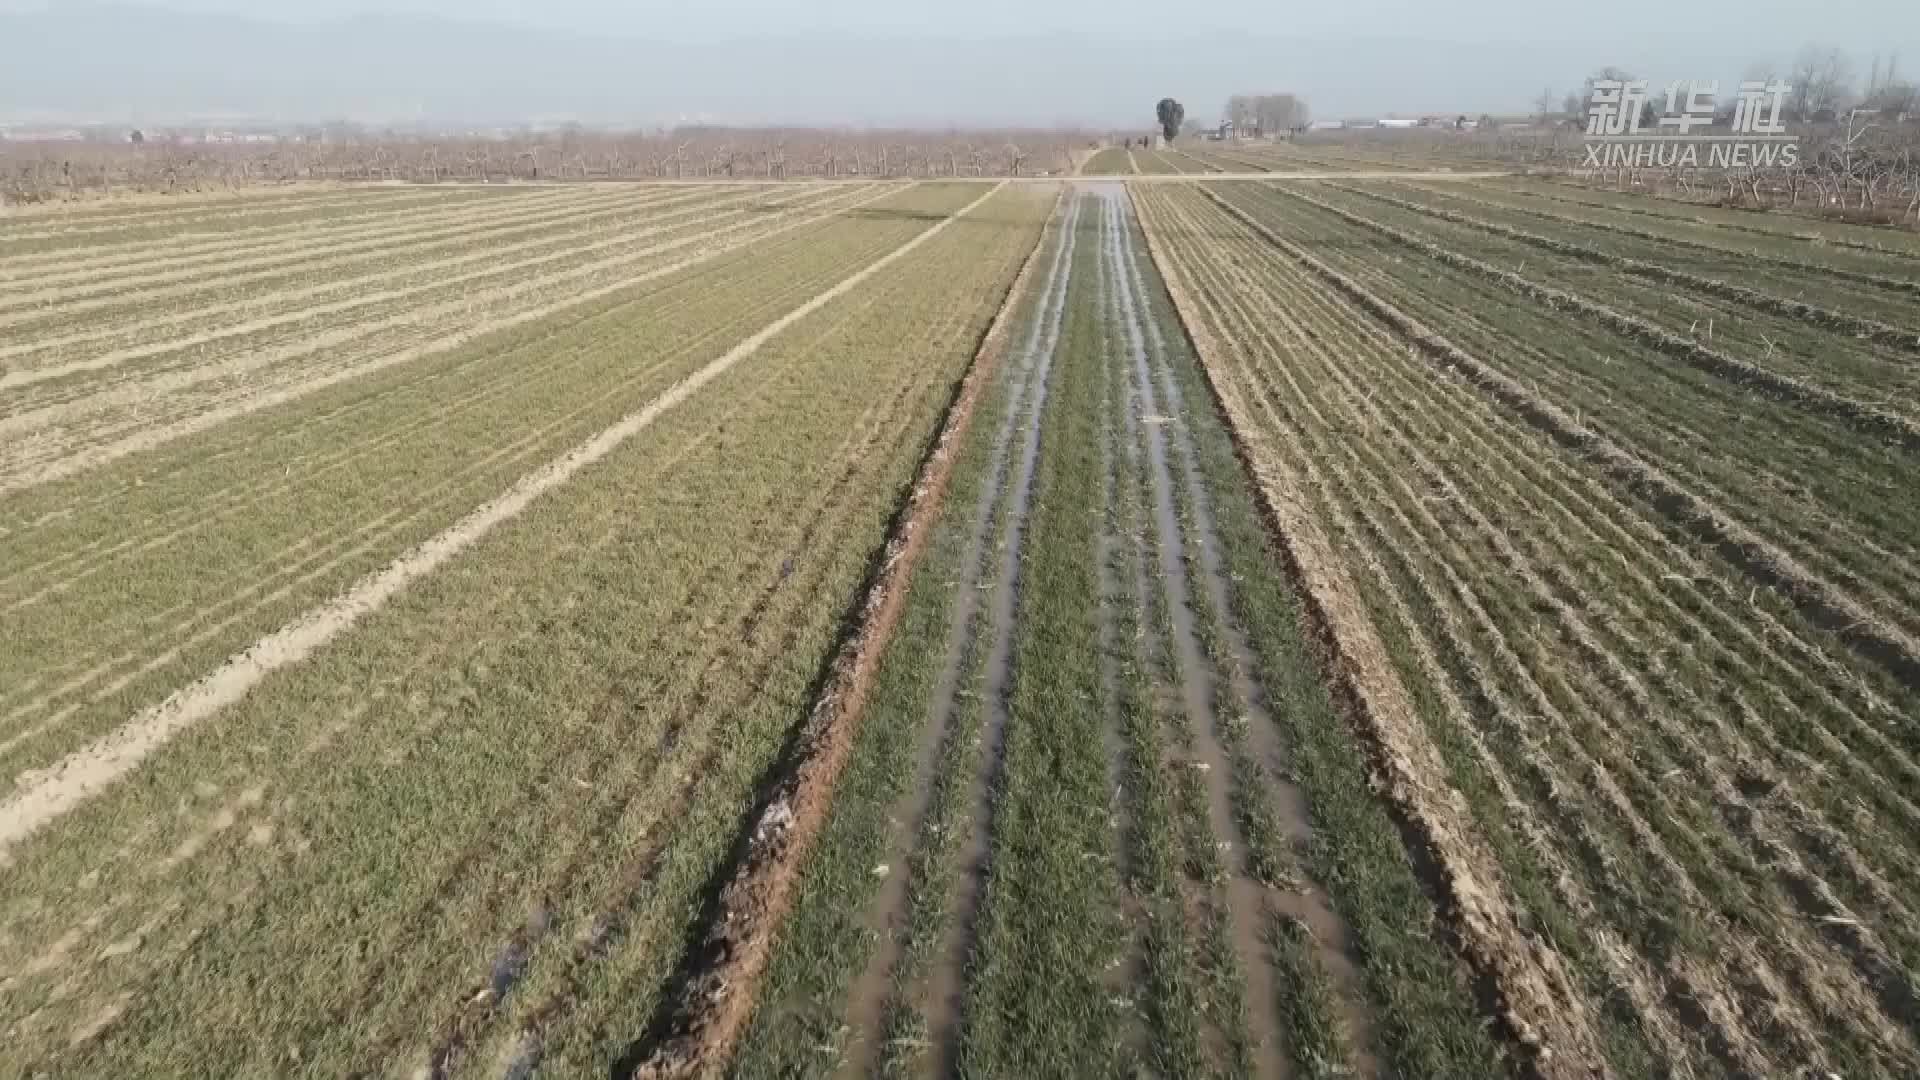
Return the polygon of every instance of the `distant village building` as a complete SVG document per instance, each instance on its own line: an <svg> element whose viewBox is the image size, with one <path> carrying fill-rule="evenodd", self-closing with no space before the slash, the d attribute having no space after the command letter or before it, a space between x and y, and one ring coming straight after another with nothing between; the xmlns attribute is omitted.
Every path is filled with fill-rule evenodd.
<svg viewBox="0 0 1920 1080"><path fill-rule="evenodd" d="M1309 126L1309 130L1318 131L1341 130L1348 126L1344 120L1321 120L1314 122Z"/></svg>

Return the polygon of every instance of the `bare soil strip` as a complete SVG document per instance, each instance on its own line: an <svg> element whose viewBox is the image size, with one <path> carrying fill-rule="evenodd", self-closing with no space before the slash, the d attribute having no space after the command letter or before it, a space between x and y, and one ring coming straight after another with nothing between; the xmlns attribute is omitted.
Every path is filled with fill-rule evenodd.
<svg viewBox="0 0 1920 1080"><path fill-rule="evenodd" d="M335 598L254 644L208 676L136 716L116 732L71 755L22 786L0 806L0 859L12 846L132 772L148 756L187 728L241 699L273 671L300 662L415 581L427 575L521 513L539 497L606 456L790 326L853 289L907 255L990 196L984 196L771 323L666 391L652 402L514 485L511 489Z"/></svg>
<svg viewBox="0 0 1920 1080"><path fill-rule="evenodd" d="M1161 252L1149 228L1148 242L1213 390L1228 418L1280 552L1306 603L1310 635L1320 643L1337 698L1364 739L1385 791L1399 809L1421 849L1411 853L1436 868L1444 911L1474 968L1493 980L1503 998L1500 1017L1525 1054L1524 1069L1542 1076L1584 1077L1607 1073L1606 1058L1582 993L1555 951L1535 938L1516 911L1496 857L1472 821L1464 797L1448 783L1448 769L1399 678L1347 568L1316 520L1302 479L1262 445L1252 414L1216 374L1230 359L1199 316L1181 268Z"/></svg>
<svg viewBox="0 0 1920 1080"><path fill-rule="evenodd" d="M849 993L846 1016L850 1039L840 1074L847 1076L865 1076L875 1056L902 944L911 879L908 857L928 818L941 748L951 728L979 606L981 570L993 513L1003 492L1014 425L1032 405L1041 331L1055 305L1065 304L1064 267L1071 241L1075 207L1063 196L995 322L991 367L997 367L1016 329L1010 324L1046 251L1053 250L1045 280L1039 285L1038 313L1024 343L1013 355L1007 378L1012 383L1006 412L994 436L987 470L991 480L982 487L962 565L967 572L956 585L956 599L949 623L945 659L930 702L931 714L915 766L914 780L891 815L894 828L888 842L887 865L892 869L872 907L878 944Z"/></svg>

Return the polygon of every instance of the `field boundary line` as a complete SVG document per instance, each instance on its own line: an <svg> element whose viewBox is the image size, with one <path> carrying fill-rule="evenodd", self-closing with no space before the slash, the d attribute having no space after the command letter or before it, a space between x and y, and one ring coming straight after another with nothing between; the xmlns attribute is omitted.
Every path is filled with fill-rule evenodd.
<svg viewBox="0 0 1920 1080"><path fill-rule="evenodd" d="M1920 252L1881 246L1818 232L1778 231L1746 224L1682 215L1672 215L1639 207L1590 202L1530 188L1494 188L1502 194L1567 204L1602 213L1617 213L1663 221L1758 236L1776 240L1789 240L1861 251L1878 257L1911 261L1920 260ZM1746 256L1791 269L1810 269L1807 265L1779 255L1729 248L1709 241L1644 230L1629 224L1610 222L1601 223L1574 218L1588 224L1601 225L1620 234L1669 243L1716 254ZM1818 266L1824 273L1894 291L1920 294L1920 282L1840 267ZM1716 209L1651 194L1637 194L1632 197L1650 202L1668 202L1697 209ZM1561 184L1551 178L1533 177L1543 183L1603 194L1621 194L1610 189ZM1794 214L1798 223L1812 227L1843 224ZM1514 207L1510 208L1529 216L1561 217L1552 211ZM1785 216L1770 219L1791 227L1797 222Z"/></svg>
<svg viewBox="0 0 1920 1080"><path fill-rule="evenodd" d="M1297 492L1297 479L1280 463L1263 461L1256 445L1264 437L1250 431L1215 373L1224 351L1195 316L1184 278L1143 218L1149 252L1168 287L1180 325L1201 364L1205 382L1223 415L1286 575L1301 595L1303 628L1316 653L1337 705L1369 745L1367 755L1398 815L1425 850L1408 853L1413 859L1431 858L1443 895L1436 897L1472 970L1496 985L1500 1002L1493 1018L1504 1030L1505 1041L1521 1050L1521 1074L1542 1077L1611 1076L1601 1044L1575 986L1555 951L1526 931L1514 910L1496 858L1468 815L1465 800L1448 780L1448 769L1415 710L1342 560ZM1218 203L1220 198L1203 185L1200 190Z"/></svg>
<svg viewBox="0 0 1920 1080"><path fill-rule="evenodd" d="M1344 186L1330 183L1332 189L1392 205L1407 211L1480 230L1583 261L1621 268L1632 274L1664 283L1682 285L1766 311L1910 352L1920 352L1920 330L1909 329L1788 298L1633 257L1620 255L1498 222L1362 188ZM1568 217L1567 222L1584 225L1580 220Z"/></svg>
<svg viewBox="0 0 1920 1080"><path fill-rule="evenodd" d="M1508 211L1526 217L1588 225L1615 234L1666 243L1713 255L1749 257L1788 269L1813 270L1897 292L1920 293L1920 283L1830 264L1805 263L1766 251L1726 246L1740 241L1729 233L1851 251L1895 261L1920 262L1920 250L1886 247L1814 232L1780 231L1747 224L1668 214L1637 207L1583 201L1521 186L1480 186L1468 201L1478 206ZM1713 231L1719 242L1677 234L1645 230L1637 222L1609 220L1609 213L1650 219L1668 226L1687 226ZM1574 208L1601 214L1600 220L1573 215ZM1659 195L1641 194L1628 196L1642 202L1660 201ZM1506 196L1532 205L1502 202L1498 196ZM1526 181L1529 177L1514 174L1509 180ZM1805 224L1822 224L1814 219L1803 218ZM1546 203L1570 208L1563 212ZM1409 185L1413 190L1432 191L1415 185ZM1717 208L1696 204L1700 210Z"/></svg>
<svg viewBox="0 0 1920 1080"><path fill-rule="evenodd" d="M309 286L255 293L200 307L184 305L173 314L146 322L146 332L163 325L168 334L204 321L254 310L251 318L142 344L113 348L65 363L32 365L0 373L0 390L125 366L135 361L167 357L325 315L335 315L463 285L467 294L511 291L513 286L487 288L483 281L516 270L522 281L558 280L586 266L608 267L672 244L632 250L625 256L600 256L604 252L639 240L693 229L700 222L670 220L708 209L718 217L748 213L753 207L721 197L705 203L632 213L639 220L627 230L609 230L606 222L577 226L570 222L545 229L549 236L504 243L495 235L477 234L479 249L458 251L414 265L381 269L357 277L331 278ZM126 337L128 326L118 325L15 346L0 346L0 361ZM575 236L599 238L554 251L507 260ZM551 273L543 271L550 264L592 254L594 261ZM346 323L348 329L393 322L392 315L373 323L358 318ZM779 209L796 210L820 203L795 201L775 204ZM385 287L331 296L353 287L376 284ZM17 413L7 419L16 423L32 413ZM409 285L395 283L416 277L428 279Z"/></svg>
<svg viewBox="0 0 1920 1080"><path fill-rule="evenodd" d="M1775 372L1679 336L1641 318L1549 286L1444 247L1411 232L1319 200L1299 192L1276 188L1282 193L1450 266L1495 282L1557 311L1572 311L1621 335L1734 384L1758 388L1814 411L1882 432L1908 451L1920 451L1920 425L1904 416L1809 384L1797 378Z"/></svg>
<svg viewBox="0 0 1920 1080"><path fill-rule="evenodd" d="M1470 384L1519 415L1526 423L1625 486L1661 516L1715 550L1729 564L1763 586L1778 592L1814 624L1830 631L1862 655L1882 666L1903 686L1920 688L1920 641L1903 627L1872 612L1856 597L1823 578L1757 532L1624 447L1578 422L1557 404L1478 359L1357 282L1281 236L1223 197L1202 187L1204 195L1392 329L1434 363L1462 374Z"/></svg>
<svg viewBox="0 0 1920 1080"><path fill-rule="evenodd" d="M136 715L118 729L25 780L18 791L0 803L0 865L5 865L10 848L134 771L145 758L191 726L242 699L273 671L302 661L401 592L517 516L542 495L563 485L581 470L601 460L780 333L908 255L1000 189L996 188L785 314L665 390L645 406L515 483L506 493L486 503L325 604L311 610L232 657L213 672Z"/></svg>
<svg viewBox="0 0 1920 1080"><path fill-rule="evenodd" d="M488 336L542 319L729 255L805 227L810 227L862 208L906 189L885 189L866 197L821 209L818 203L800 203L787 223L754 232L751 225L738 226L739 233L718 242L695 235L567 271L539 281L502 287L491 295L506 299L620 266L629 266L656 255L691 247L695 254L534 307L507 313L395 351L373 355L346 366L196 412L101 443L94 443L54 459L43 459L9 474L5 455L0 455L0 495L53 482L218 426L226 421L287 403L323 389L402 364L446 352ZM341 339L349 343L367 336L362 323L327 333L347 335ZM287 346L289 359L316 351L309 341ZM417 317L424 308L389 316L383 323ZM434 307L454 311L467 301L454 298Z"/></svg>
<svg viewBox="0 0 1920 1080"><path fill-rule="evenodd" d="M618 1074L649 1078L699 1075L730 1055L750 1016L777 930L789 908L800 869L825 826L837 782L849 760L877 670L905 608L911 581L928 543L981 396L1009 347L1016 313L1030 286L1068 189L1065 184L975 352L879 556L853 629L832 661L827 680L780 768L771 793L754 810L736 865L719 892L715 913L674 998L665 1005L673 1011L664 1035L650 1051L638 1046ZM967 212L1004 188L1002 183L954 216Z"/></svg>

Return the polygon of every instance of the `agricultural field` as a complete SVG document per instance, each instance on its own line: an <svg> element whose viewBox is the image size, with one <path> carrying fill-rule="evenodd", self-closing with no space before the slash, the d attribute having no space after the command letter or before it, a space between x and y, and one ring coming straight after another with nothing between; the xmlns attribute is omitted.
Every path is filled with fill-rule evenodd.
<svg viewBox="0 0 1920 1080"><path fill-rule="evenodd" d="M1132 174L1137 171L1130 148L1124 147L1106 147L1094 153L1082 164L1080 171L1085 176L1108 176Z"/></svg>
<svg viewBox="0 0 1920 1080"><path fill-rule="evenodd" d="M763 776L807 711L851 609L943 413L1055 200L1037 186L941 185L549 188L248 200L244 210L10 220L4 253L7 435L0 527L5 795L0 795L0 1073L89 1075L391 1071L601 1073L646 1031Z"/></svg>
<svg viewBox="0 0 1920 1080"><path fill-rule="evenodd" d="M1195 146L1095 153L1077 180L378 187L98 205L8 217L0 252L0 1075L1281 1077L1911 1076L1920 1064L1920 498L1920 240L1889 230L1715 211L1517 177L1473 179L1296 147Z"/></svg>
<svg viewBox="0 0 1920 1080"><path fill-rule="evenodd" d="M1913 375L1920 338L1912 291L1920 264L1893 239L1825 244L1708 224L1653 225L1631 210L1583 210L1522 184L1224 182L1135 192L1173 294L1260 483L1381 789L1424 856L1460 953L1504 1006L1498 1022L1517 1058L1550 1075L1604 1064L1613 1074L1909 1076L1916 1068L1916 812L1920 666Z"/></svg>
<svg viewBox="0 0 1920 1080"><path fill-rule="evenodd" d="M1366 778L1299 628L1299 599L1269 551L1252 492L1151 259L1123 187L1090 184L1062 207L1010 352L980 408L842 784L731 1070L736 1075L1157 1075L1484 1074L1499 1060L1444 946L1429 932L1437 917Z"/></svg>

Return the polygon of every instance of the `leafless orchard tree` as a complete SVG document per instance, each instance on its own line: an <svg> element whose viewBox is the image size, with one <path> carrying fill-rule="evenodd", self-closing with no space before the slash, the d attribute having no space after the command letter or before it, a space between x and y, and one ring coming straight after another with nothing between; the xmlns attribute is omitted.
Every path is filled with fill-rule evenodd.
<svg viewBox="0 0 1920 1080"><path fill-rule="evenodd" d="M0 193L10 202L63 201L113 191L184 192L306 182L493 183L539 181L689 179L917 178L1071 173L1093 139L1081 132L1007 131L959 132L688 128L658 133L597 132L568 127L557 132L456 136L316 130L270 142L213 142L148 131L142 141L0 142Z"/></svg>

